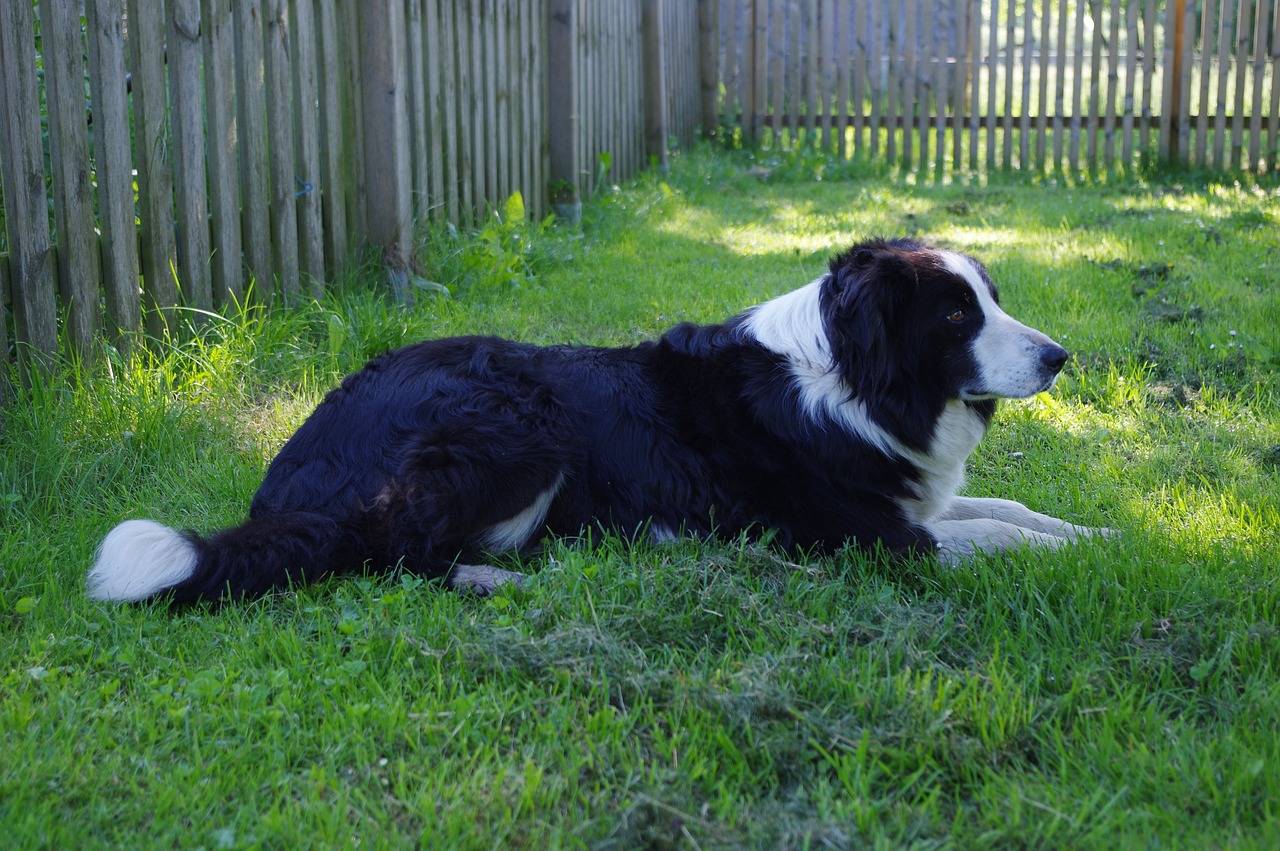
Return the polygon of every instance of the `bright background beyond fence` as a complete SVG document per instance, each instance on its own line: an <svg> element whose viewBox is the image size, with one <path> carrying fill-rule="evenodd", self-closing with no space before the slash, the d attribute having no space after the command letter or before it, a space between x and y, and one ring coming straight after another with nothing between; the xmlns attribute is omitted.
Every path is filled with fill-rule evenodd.
<svg viewBox="0 0 1280 851"><path fill-rule="evenodd" d="M944 173L998 168L1099 173L1132 170L1143 162L1174 161L1216 168L1275 171L1280 142L1277 31L1280 26L1280 3L1264 0L1022 2L1018 0L901 0L891 3L849 3L832 0L732 0L722 5L721 68L726 116L749 136L788 148L806 140L846 157L865 152L914 169Z"/></svg>
<svg viewBox="0 0 1280 851"><path fill-rule="evenodd" d="M249 282L287 302L319 293L358 247L373 246L394 275L415 265L413 225L431 218L472 225L518 191L532 215L568 214L604 180L622 179L692 140L699 127L781 149L809 146L837 156L882 160L935 177L1000 170L1087 175L1122 173L1159 161L1275 173L1280 149L1280 0L1097 0L1050 2L1027 0L369 0L18 0L0 4L0 339L6 359L40 360L60 346L87 353L100 333L123 342L140 327L157 336L171 331L174 307L216 308L244 296Z"/></svg>

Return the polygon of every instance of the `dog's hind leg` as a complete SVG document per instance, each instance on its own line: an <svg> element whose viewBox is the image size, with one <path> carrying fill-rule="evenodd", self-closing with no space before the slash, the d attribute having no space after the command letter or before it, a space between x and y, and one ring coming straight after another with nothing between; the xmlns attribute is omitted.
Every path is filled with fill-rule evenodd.
<svg viewBox="0 0 1280 851"><path fill-rule="evenodd" d="M1081 526L1044 514L1034 511L1015 501L995 498L956 497L946 511L935 520L940 521L952 521L986 519L995 520L1028 530L1074 540L1095 536L1107 536L1115 534L1114 530Z"/></svg>

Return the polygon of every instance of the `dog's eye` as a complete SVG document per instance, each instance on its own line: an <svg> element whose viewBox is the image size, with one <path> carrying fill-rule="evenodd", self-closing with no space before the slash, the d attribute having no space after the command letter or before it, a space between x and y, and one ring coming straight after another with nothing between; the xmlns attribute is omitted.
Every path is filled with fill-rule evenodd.
<svg viewBox="0 0 1280 851"><path fill-rule="evenodd" d="M964 321L966 317L966 312L962 309L956 309L946 317L951 323L960 323Z"/></svg>

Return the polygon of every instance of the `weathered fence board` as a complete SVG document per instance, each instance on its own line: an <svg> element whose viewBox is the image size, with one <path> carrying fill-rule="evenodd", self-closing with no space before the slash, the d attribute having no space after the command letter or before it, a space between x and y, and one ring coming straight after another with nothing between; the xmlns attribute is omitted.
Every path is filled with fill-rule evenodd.
<svg viewBox="0 0 1280 851"><path fill-rule="evenodd" d="M99 331L97 242L93 222L93 204L90 168L88 129L83 105L85 71L79 37L79 7L73 0L59 0L40 6L46 55L53 60L46 67L46 81L53 196L59 259L57 266L59 288L66 318L64 332L77 352L86 354Z"/></svg>
<svg viewBox="0 0 1280 851"><path fill-rule="evenodd" d="M331 3L316 3L317 21L318 55L328 59L320 64L318 104L320 123L320 195L322 211L325 269L340 270L346 266L349 246L349 223L348 200L355 190L352 177L354 160L349 147L356 134L347 130L354 124L344 107L350 100L344 97L345 68L353 64L338 34L338 18Z"/></svg>
<svg viewBox="0 0 1280 851"><path fill-rule="evenodd" d="M119 345L128 345L128 332L136 330L141 324L138 281L139 265L133 202L125 62L124 0L91 0L86 5L91 93L96 144L98 210L102 245L107 246L101 253L102 285L111 338Z"/></svg>
<svg viewBox="0 0 1280 851"><path fill-rule="evenodd" d="M263 0L264 42L264 73L267 115L267 156L269 177L268 194L269 223L274 269L285 304L297 304L301 297L297 208L295 202L295 151L293 142L292 111L294 107L291 60L292 48L288 0Z"/></svg>
<svg viewBox="0 0 1280 851"><path fill-rule="evenodd" d="M266 82L263 69L265 59L262 16L263 12L262 0L234 0L235 79L237 92L237 115L241 214L240 219L243 244L243 261L260 295L271 291L275 270L269 226Z"/></svg>
<svg viewBox="0 0 1280 851"><path fill-rule="evenodd" d="M130 58L135 142L134 165L137 173L142 279L142 291L147 305L146 318L147 330L154 336L163 336L176 326L172 310L178 303L176 240L174 230L173 187L168 138L164 47L165 21L162 5L150 0L130 0L128 9Z"/></svg>
<svg viewBox="0 0 1280 851"><path fill-rule="evenodd" d="M35 66L29 60L35 25L29 3L0 3L0 65L6 73L0 74L0 138L3 145L0 167L5 189L5 214L8 239L8 274L19 361L25 367L40 367L58 348L51 236L49 229Z"/></svg>
<svg viewBox="0 0 1280 851"><path fill-rule="evenodd" d="M201 89L201 24L198 0L167 0L167 19L166 60L169 66L168 80L170 101L171 141L178 243L178 280L185 304L200 311L212 309L212 292L209 270L210 248L203 99ZM197 313L192 316L198 320L201 314Z"/></svg>
<svg viewBox="0 0 1280 851"><path fill-rule="evenodd" d="M240 200L237 182L238 141L235 120L235 64L232 0L202 0L200 9L203 50L206 107L209 210L211 222L211 269L212 301L215 307L243 299L242 240L240 226Z"/></svg>
<svg viewBox="0 0 1280 851"><path fill-rule="evenodd" d="M321 298L326 277L321 194L327 188L323 185L319 145L319 127L316 26L314 8L310 0L293 0L289 10L292 23L291 41L292 53L293 142L295 155L295 201L300 270L312 298Z"/></svg>

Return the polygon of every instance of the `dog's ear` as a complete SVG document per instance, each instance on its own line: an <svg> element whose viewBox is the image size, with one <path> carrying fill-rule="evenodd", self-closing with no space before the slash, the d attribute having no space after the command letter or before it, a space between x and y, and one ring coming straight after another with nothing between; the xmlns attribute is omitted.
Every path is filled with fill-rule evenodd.
<svg viewBox="0 0 1280 851"><path fill-rule="evenodd" d="M854 395L863 398L875 398L883 395L907 364L908 357L893 329L901 323L901 316L919 285L916 271L908 256L909 246L878 242L858 246L832 260L823 312L825 326L832 348L834 364L843 375Z"/></svg>
<svg viewBox="0 0 1280 851"><path fill-rule="evenodd" d="M916 270L900 248L886 243L876 243L856 247L834 258L830 264L829 295L827 314L828 327L861 352L877 356L885 354L886 337L900 310L909 300L918 287Z"/></svg>

